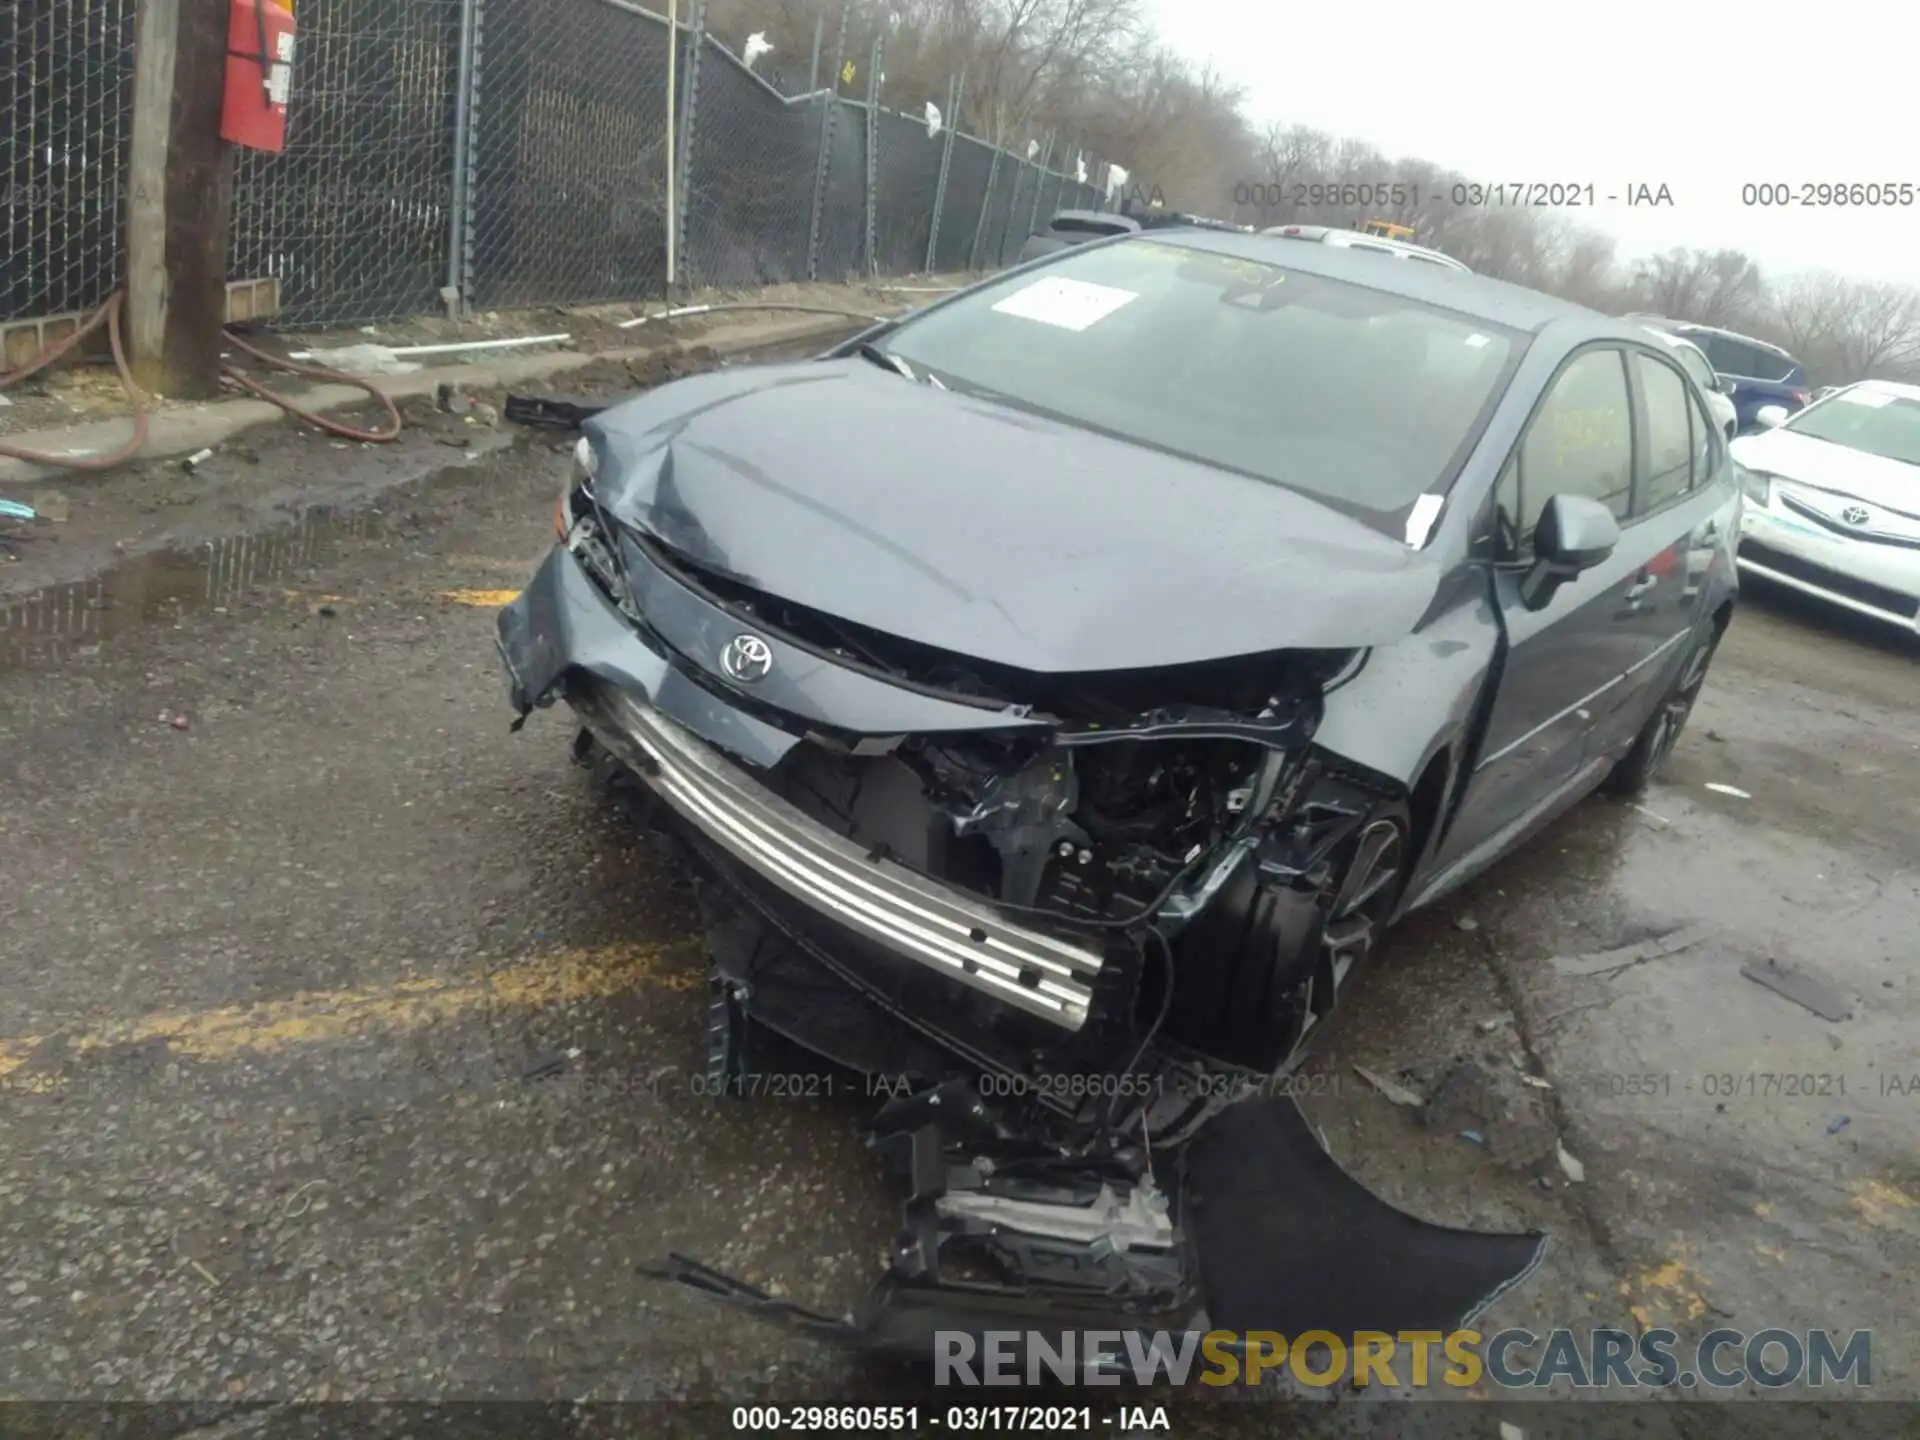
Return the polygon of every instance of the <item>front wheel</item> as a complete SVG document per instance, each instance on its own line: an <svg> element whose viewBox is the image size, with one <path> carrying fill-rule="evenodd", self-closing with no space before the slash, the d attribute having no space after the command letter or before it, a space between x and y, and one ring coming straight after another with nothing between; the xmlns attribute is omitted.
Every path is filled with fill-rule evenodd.
<svg viewBox="0 0 1920 1440"><path fill-rule="evenodd" d="M1604 783L1610 793L1630 799L1645 792L1666 761L1684 729L1702 688L1725 626L1716 626L1712 633L1697 642L1669 690L1646 723L1630 750L1616 765Z"/></svg>
<svg viewBox="0 0 1920 1440"><path fill-rule="evenodd" d="M1169 1034L1183 1044L1226 1064L1261 1074L1287 1073L1299 1065L1327 1028L1337 1000L1342 999L1373 952L1408 880L1412 854L1410 816L1404 802L1376 803L1366 817L1312 873L1289 882L1269 878L1255 865L1242 865L1192 928L1179 937Z"/></svg>

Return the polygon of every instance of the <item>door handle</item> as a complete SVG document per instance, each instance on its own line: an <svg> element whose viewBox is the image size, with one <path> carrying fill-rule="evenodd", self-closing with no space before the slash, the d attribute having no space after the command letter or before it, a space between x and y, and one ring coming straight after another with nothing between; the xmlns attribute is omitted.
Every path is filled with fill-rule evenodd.
<svg viewBox="0 0 1920 1440"><path fill-rule="evenodd" d="M1625 592L1625 598L1630 601L1637 600L1643 597L1658 585L1659 576L1649 573L1643 573L1640 579L1630 589Z"/></svg>

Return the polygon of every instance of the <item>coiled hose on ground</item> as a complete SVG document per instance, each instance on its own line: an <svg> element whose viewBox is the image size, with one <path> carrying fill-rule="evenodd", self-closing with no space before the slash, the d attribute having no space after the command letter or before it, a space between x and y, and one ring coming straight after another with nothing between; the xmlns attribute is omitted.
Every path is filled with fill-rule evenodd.
<svg viewBox="0 0 1920 1440"><path fill-rule="evenodd" d="M152 412L151 398L136 384L126 357L121 327L124 293L115 291L83 324L16 370L0 372L0 391L52 365L105 324L113 360L124 390L133 406L133 433L122 447L106 455L79 456L47 454L0 442L0 455L37 465L84 471L104 471L135 459L147 440ZM220 373L226 381L325 431L349 440L383 444L399 437L404 423L392 398L363 378L296 362L259 349L229 330L223 332L226 343L274 369L310 379L343 383L364 390L384 408L391 423L379 430L361 429L321 415L272 390L239 366L223 362Z"/></svg>

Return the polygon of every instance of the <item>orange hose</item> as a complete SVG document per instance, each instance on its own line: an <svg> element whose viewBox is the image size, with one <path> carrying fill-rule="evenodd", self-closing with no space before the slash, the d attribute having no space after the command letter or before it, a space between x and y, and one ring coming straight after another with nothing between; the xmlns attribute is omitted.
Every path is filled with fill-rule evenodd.
<svg viewBox="0 0 1920 1440"><path fill-rule="evenodd" d="M0 455L47 467L86 471L113 469L136 457L148 438L151 413L149 398L135 383L126 357L120 326L123 292L116 291L72 333L51 345L19 369L0 373L0 391L56 362L104 323L108 328L111 351L121 383L133 406L134 431L126 445L108 455L81 457L40 453L0 442ZM404 423L392 398L362 378L299 363L259 350L229 330L224 332L225 341L270 366L304 377L330 382L342 382L364 390L381 403L391 419L391 428L379 431L363 430L318 414L273 391L234 365L222 364L221 375L242 388L329 433L366 443L383 443L399 438Z"/></svg>
<svg viewBox="0 0 1920 1440"><path fill-rule="evenodd" d="M133 406L134 433L122 449L104 456L77 457L45 454L0 443L0 455L43 466L89 471L112 469L135 457L146 442L150 418L148 398L135 383L126 358L120 328L122 293L117 291L70 335L48 347L20 369L0 374L0 390L53 364L103 323L107 324L112 355L123 387Z"/></svg>
<svg viewBox="0 0 1920 1440"><path fill-rule="evenodd" d="M257 349L229 329L224 335L228 342L249 355L273 367L296 375L332 382L343 382L366 391L382 404L391 420L390 428L380 431L361 430L303 408L284 396L273 391L234 365L222 365L223 375L246 390L329 433L353 440L371 443L386 443L398 438L403 428L402 418L392 398L363 378L300 363Z"/></svg>

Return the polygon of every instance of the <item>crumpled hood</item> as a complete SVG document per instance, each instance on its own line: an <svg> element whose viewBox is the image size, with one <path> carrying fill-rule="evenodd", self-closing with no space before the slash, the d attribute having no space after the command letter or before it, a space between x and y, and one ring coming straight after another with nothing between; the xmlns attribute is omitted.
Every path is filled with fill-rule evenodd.
<svg viewBox="0 0 1920 1440"><path fill-rule="evenodd" d="M1340 648L1383 644L1408 634L1430 607L1439 571L1429 558L1301 494L900 377L858 358L722 370L672 383L600 413L584 427L600 458L599 498L612 513L693 560L748 585L848 621L966 656L1034 672L1061 673L1152 667L1298 647Z"/></svg>
<svg viewBox="0 0 1920 1440"><path fill-rule="evenodd" d="M1920 467L1780 429L1740 437L1731 447L1732 456L1743 467L1849 496L1911 515L1920 515Z"/></svg>

